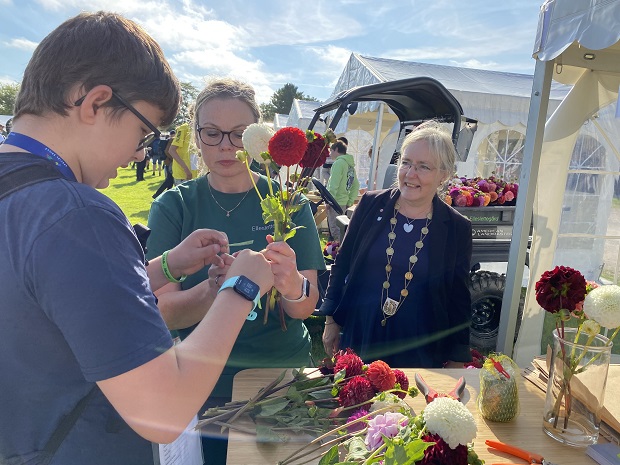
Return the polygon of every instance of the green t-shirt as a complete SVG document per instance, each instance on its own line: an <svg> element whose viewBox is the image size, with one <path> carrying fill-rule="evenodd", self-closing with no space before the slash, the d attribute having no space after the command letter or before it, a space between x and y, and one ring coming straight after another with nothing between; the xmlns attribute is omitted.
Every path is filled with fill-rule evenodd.
<svg viewBox="0 0 620 465"><path fill-rule="evenodd" d="M157 257L178 244L196 229L207 228L223 231L227 234L230 243L254 241L251 245L242 247L258 251L267 246L266 235L273 233L273 223L264 224L258 196L253 188L248 193L226 194L209 188L207 178L203 176L184 183L164 193L152 203L147 226L152 230L147 245L149 258ZM297 367L308 364L311 347L310 336L302 320L289 318L285 313L287 331L282 331L277 308L270 313L267 325L263 324L263 311L258 309L259 316L253 321L246 321L236 341L221 378L213 391L212 396L230 396L232 388L232 377L241 369L257 367ZM287 242L295 250L298 270L326 269L313 216L308 203L300 211L293 215L293 223L303 227ZM204 269L186 278L181 289L189 289L208 278L208 269ZM262 196L268 194L267 178L262 175L257 184ZM183 339L194 328L178 331ZM224 210L232 210L228 218ZM231 248L232 254L241 248ZM262 303L264 310L266 297Z"/></svg>

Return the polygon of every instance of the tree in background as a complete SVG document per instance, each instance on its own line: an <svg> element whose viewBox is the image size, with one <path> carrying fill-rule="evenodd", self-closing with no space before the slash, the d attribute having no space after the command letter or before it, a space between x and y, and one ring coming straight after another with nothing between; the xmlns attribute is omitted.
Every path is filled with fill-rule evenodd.
<svg viewBox="0 0 620 465"><path fill-rule="evenodd" d="M17 84L5 83L7 84L0 84L0 115L13 115L15 100L20 86Z"/></svg>
<svg viewBox="0 0 620 465"><path fill-rule="evenodd" d="M199 91L199 90L189 82L181 82L182 102L177 115L170 128L174 128L184 123L191 123L192 109Z"/></svg>
<svg viewBox="0 0 620 465"><path fill-rule="evenodd" d="M291 109L292 105L294 99L318 101L316 98L305 95L297 89L299 88L292 83L288 83L274 92L269 103L259 104L264 121L273 121L275 113L285 114L288 115Z"/></svg>

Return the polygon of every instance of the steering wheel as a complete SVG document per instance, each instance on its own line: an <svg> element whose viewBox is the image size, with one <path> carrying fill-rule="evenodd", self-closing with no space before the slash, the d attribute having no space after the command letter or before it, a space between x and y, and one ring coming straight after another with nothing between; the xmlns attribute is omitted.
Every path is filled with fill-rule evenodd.
<svg viewBox="0 0 620 465"><path fill-rule="evenodd" d="M332 195L327 189L318 179L313 177L312 182L317 189L323 201L328 205L335 210L338 215L344 214L344 211Z"/></svg>

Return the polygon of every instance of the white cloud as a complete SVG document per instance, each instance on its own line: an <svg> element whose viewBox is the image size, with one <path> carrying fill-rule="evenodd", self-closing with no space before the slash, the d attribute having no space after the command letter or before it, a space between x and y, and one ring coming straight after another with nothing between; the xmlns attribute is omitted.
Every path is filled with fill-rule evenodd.
<svg viewBox="0 0 620 465"><path fill-rule="evenodd" d="M26 51L34 51L34 50L38 44L35 42L28 40L24 38L15 38L3 43L8 47Z"/></svg>

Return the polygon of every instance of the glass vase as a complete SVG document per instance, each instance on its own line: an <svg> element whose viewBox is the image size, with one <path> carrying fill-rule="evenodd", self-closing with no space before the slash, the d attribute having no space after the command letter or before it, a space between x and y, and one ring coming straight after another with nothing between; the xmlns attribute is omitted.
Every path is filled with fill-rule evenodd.
<svg viewBox="0 0 620 465"><path fill-rule="evenodd" d="M603 403L612 345L605 336L599 335L591 338L583 332L578 332L577 328L566 328L562 339L556 329L553 333L554 345L551 357L549 378L544 409L543 430L551 437L570 446L583 447L596 443L598 439L600 422L600 413Z"/></svg>

